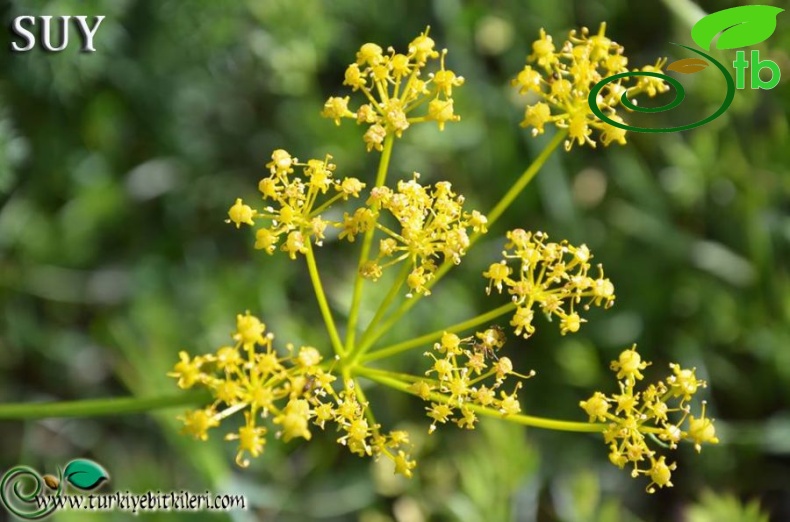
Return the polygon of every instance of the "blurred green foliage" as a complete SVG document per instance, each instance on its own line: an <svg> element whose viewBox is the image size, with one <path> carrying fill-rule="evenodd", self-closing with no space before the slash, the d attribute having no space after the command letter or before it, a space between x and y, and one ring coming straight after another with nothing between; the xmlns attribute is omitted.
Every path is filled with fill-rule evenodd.
<svg viewBox="0 0 790 522"><path fill-rule="evenodd" d="M253 251L251 239L222 222L235 196L252 197L271 150L283 147L302 158L332 154L342 173L370 179L378 158L364 152L360 129L319 118L324 98L342 92L343 71L362 42L403 47L428 24L439 45L449 48L448 65L467 78L454 107L463 120L439 134L433 126L419 126L396 143L392 170L402 177L417 169L428 180L449 179L475 208L489 209L545 143L518 128L525 102L509 88L541 26L561 41L570 28L607 22L607 34L625 46L632 66L678 51L667 42L688 43L696 9L685 1L559 0L544 3L510 0L362 1L279 0L211 1L54 0L0 4L4 28L17 15L105 15L93 53L12 53L4 39L0 60L0 403L172 392L175 384L165 376L182 348L198 354L225 343L237 313L248 309L263 317L280 338L325 347L324 333L303 265ZM233 467L233 447L217 438L201 444L179 435L174 411L138 416L0 423L0 470L22 463L47 471L78 456L93 458L110 470L114 490L183 489L247 494L250 510L208 517L218 520L511 520L616 521L645 520L760 520L755 503L741 509L739 499L757 499L774 520L790 519L790 154L788 141L790 38L785 12L774 35L758 48L786 73L774 91L740 91L726 115L689 133L629 136L628 146L558 153L465 263L408 317L393 339L433 330L493 307L480 273L502 248L504 230L517 227L545 230L553 238L587 243L617 288L617 304L608 312L593 311L580 334L564 338L543 323L530 341L511 341L505 349L520 367L539 371L525 388L525 412L582 420L577 401L614 385L607 363L634 341L660 374L670 360L694 367L710 382L708 401L723 443L696 455L691 447L680 450L674 488L648 496L642 483L609 465L601 437L528 430L489 420L472 433L446 429L427 437L423 403L385 390L368 391L383 425L414 427L420 467L412 482L397 481L386 468L348 455L329 432L306 444L268 444L265 455L244 472ZM332 305L347 310L356 254L346 245L327 244L319 254ZM712 113L724 92L702 72L691 80L680 116L661 115L668 122ZM736 5L732 0L709 0L698 3L707 13ZM401 363L417 372L426 365L419 352ZM82 520L81 514L63 512L52 520ZM133 520L117 512L95 520ZM187 515L160 514L145 519L178 519Z"/></svg>

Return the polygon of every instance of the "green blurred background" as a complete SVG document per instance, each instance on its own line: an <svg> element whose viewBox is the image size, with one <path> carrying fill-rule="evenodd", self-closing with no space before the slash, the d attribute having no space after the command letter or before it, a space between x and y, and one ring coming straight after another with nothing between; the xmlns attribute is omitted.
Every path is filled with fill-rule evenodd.
<svg viewBox="0 0 790 522"><path fill-rule="evenodd" d="M418 170L426 181L450 180L474 208L489 209L549 139L533 139L518 126L526 101L509 88L541 26L561 42L572 27L608 22L607 34L623 45L633 67L676 52L668 41L690 44L689 27L703 14L744 3L726 0L645 2L618 0L490 1L212 0L0 2L3 26L0 56L0 402L25 402L168 393L176 389L166 374L182 349L201 354L226 343L237 313L248 309L262 317L279 338L327 347L303 264L252 250L252 236L223 223L234 197L252 198L273 148L285 148L300 158L334 156L340 173L370 180L378 155L365 153L360 129L349 122L340 127L318 116L326 96L345 93L342 74L359 46L367 40L401 49L428 25L439 46L449 48L448 66L467 79L454 104L463 120L439 133L432 124L415 127L396 143L392 172L401 177ZM0 423L0 470L23 463L48 472L77 456L91 457L111 471L111 490L206 490L246 494L251 506L247 512L197 515L210 520L516 521L753 521L790 519L790 144L788 136L790 15L782 14L775 34L758 48L786 73L773 91L740 90L727 114L697 130L667 135L629 134L628 146L555 153L540 175L461 267L410 315L392 339L430 331L489 309L505 299L486 298L481 271L499 254L505 229L523 227L588 245L617 287L617 302L609 312L593 311L579 334L563 337L541 318L530 341L511 340L505 350L521 367L539 371L522 392L526 412L582 421L578 402L597 390L611 392L615 385L607 364L634 341L653 364L647 376L662 377L670 360L694 367L710 384L706 396L722 442L697 455L688 445L678 451L674 488L646 495L645 482L609 465L602 437L529 430L490 420L471 433L447 427L429 438L423 403L387 390L368 391L381 423L413 431L419 467L413 481L395 480L384 467L351 455L327 432L308 444L268 442L265 455L244 471L233 465L234 448L217 434L206 444L178 435L177 411L119 417ZM97 53L80 54L74 41L65 53L11 53L9 21L21 15L106 15L96 37ZM327 244L318 254L332 305L346 311L357 251L347 245ZM665 123L696 120L716 110L724 89L705 72L685 80L688 96L679 115L657 115ZM419 353L401 358L402 367L419 372L426 365ZM185 520L189 514L151 514L141 520ZM91 515L90 520L136 520L130 514ZM84 520L81 512L55 514L55 521ZM721 62L733 61L733 51L718 53Z"/></svg>

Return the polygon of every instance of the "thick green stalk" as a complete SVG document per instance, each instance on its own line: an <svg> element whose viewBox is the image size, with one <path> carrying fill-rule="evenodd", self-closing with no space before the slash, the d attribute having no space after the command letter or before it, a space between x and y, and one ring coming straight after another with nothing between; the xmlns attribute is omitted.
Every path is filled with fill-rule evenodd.
<svg viewBox="0 0 790 522"><path fill-rule="evenodd" d="M357 323L360 309L364 279L361 274L361 269L368 260L372 244L375 231L375 222L365 233L359 260L357 272L355 279L351 306L349 314L347 335L346 336L346 350L350 353L354 348ZM386 136L383 147L376 178L375 187L383 186L385 182L391 156L394 139L394 135L390 133Z"/></svg>
<svg viewBox="0 0 790 522"><path fill-rule="evenodd" d="M306 257L309 272L319 306L334 350L336 354L342 356L345 352L327 301L318 271L311 243L309 240L306 244L307 248Z"/></svg>
<svg viewBox="0 0 790 522"><path fill-rule="evenodd" d="M488 312L467 320L445 328L377 350L368 354L362 358L363 363L390 357L399 353L410 350L417 347L424 346L442 337L445 332L450 333L455 333L470 329L493 320L515 309L517 304L511 302Z"/></svg>
<svg viewBox="0 0 790 522"><path fill-rule="evenodd" d="M0 420L22 420L64 417L116 416L149 412L155 410L189 406L202 406L208 404L212 401L211 395L204 391L195 391L175 394L150 397L126 397L94 399L60 402L0 404Z"/></svg>
<svg viewBox="0 0 790 522"><path fill-rule="evenodd" d="M597 433L605 431L609 425L601 423L591 423L567 421L519 414L504 415L496 410L478 405L467 404L466 407L478 414L497 418L527 426L558 431ZM406 393L415 394L410 388L409 384L393 378L382 375L376 372L369 372L365 367L356 367L355 373L371 380ZM436 402L448 403L451 399L443 394L431 392L429 396L430 400Z"/></svg>
<svg viewBox="0 0 790 522"><path fill-rule="evenodd" d="M495 223L532 180L542 167L554 151L565 139L567 135L567 131L563 130L556 133L548 144L528 167L489 213L486 214L489 229ZM473 243L480 234L475 234L471 239Z"/></svg>
<svg viewBox="0 0 790 522"><path fill-rule="evenodd" d="M367 336L374 330L388 310L392 302L401 290L403 284L406 280L411 268L408 260L403 262L401 270L396 277L388 293L382 301L373 317L363 333L359 345L355 347L352 353L354 361L358 360L360 356L364 353L360 348L365 345Z"/></svg>

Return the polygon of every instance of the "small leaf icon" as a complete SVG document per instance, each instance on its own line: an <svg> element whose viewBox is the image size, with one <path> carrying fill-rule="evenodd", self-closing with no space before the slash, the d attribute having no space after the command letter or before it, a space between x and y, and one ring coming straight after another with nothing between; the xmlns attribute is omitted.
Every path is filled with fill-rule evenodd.
<svg viewBox="0 0 790 522"><path fill-rule="evenodd" d="M703 49L710 50L713 39L720 33L724 32L717 41L716 48L721 49L730 49L754 45L768 39L776 29L778 14L785 10L777 7L762 5L747 5L727 9L710 14L698 21L693 27L691 33L692 39Z"/></svg>
<svg viewBox="0 0 790 522"><path fill-rule="evenodd" d="M59 486L59 482L58 478L52 475L47 474L42 477L44 481L48 488L52 490L56 490Z"/></svg>
<svg viewBox="0 0 790 522"><path fill-rule="evenodd" d="M104 481L109 479L109 475L103 467L92 461L85 459L76 459L69 462L64 471L64 477L70 484L79 489L86 490L90 490L94 489Z"/></svg>
<svg viewBox="0 0 790 522"><path fill-rule="evenodd" d="M668 65L666 70L678 72L684 74L690 74L699 72L705 69L710 64L706 61L699 58L688 58L684 59L678 60Z"/></svg>

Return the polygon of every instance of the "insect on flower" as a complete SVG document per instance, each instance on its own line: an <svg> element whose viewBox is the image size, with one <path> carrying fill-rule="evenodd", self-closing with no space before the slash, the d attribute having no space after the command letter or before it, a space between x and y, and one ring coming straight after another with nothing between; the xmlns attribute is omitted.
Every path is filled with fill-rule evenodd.
<svg viewBox="0 0 790 522"><path fill-rule="evenodd" d="M477 342L476 340L473 345L473 350L482 353L485 358L489 358L495 360L500 360L496 354L496 350L500 349L505 343L506 339L506 335L503 329L498 325L492 325L482 333L476 333Z"/></svg>

